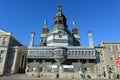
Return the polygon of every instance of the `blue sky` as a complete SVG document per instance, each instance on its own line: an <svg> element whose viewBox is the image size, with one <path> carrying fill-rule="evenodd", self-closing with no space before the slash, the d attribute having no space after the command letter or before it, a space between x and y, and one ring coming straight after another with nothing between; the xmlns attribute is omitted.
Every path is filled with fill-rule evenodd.
<svg viewBox="0 0 120 80"><path fill-rule="evenodd" d="M88 37L87 33L90 29L93 33L93 36L94 44L97 45L102 41L120 41L120 0L0 0L0 29L1 29L8 32L12 32L13 36L22 43L27 46L29 45L30 39L30 33L34 31L36 33L35 36L35 45L39 45L40 40L40 36L43 25L44 20L47 20L48 22L48 28L51 29L53 24L55 14L57 13L58 4L62 4L63 8L63 12L67 19L67 21L68 27L71 31L73 27L72 25L72 21L75 21L77 25L79 30L79 34L81 38L81 45L84 46L88 46Z"/></svg>

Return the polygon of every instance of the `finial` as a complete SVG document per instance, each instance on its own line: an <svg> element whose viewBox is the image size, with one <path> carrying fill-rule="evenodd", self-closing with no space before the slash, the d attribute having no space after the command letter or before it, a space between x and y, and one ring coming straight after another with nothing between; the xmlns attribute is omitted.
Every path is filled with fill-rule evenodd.
<svg viewBox="0 0 120 80"><path fill-rule="evenodd" d="M60 5L58 5L58 11L57 15L60 16L62 15L62 6Z"/></svg>
<svg viewBox="0 0 120 80"><path fill-rule="evenodd" d="M58 7L58 12L61 12L62 14L62 6L60 4Z"/></svg>
<svg viewBox="0 0 120 80"><path fill-rule="evenodd" d="M47 21L45 19L44 24L44 28L48 27L47 26Z"/></svg>
<svg viewBox="0 0 120 80"><path fill-rule="evenodd" d="M73 21L73 27L76 28L76 23L77 22Z"/></svg>

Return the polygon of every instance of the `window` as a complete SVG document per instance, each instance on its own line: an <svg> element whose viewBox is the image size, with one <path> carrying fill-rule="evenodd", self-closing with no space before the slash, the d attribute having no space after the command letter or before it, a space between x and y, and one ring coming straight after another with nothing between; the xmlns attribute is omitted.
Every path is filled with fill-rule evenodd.
<svg viewBox="0 0 120 80"><path fill-rule="evenodd" d="M95 51L92 51L92 56L95 56Z"/></svg>
<svg viewBox="0 0 120 80"><path fill-rule="evenodd" d="M104 59L101 59L101 62L104 63Z"/></svg>
<svg viewBox="0 0 120 80"><path fill-rule="evenodd" d="M82 56L84 56L84 51L82 51Z"/></svg>
<svg viewBox="0 0 120 80"><path fill-rule="evenodd" d="M88 56L90 56L91 51L88 51Z"/></svg>
<svg viewBox="0 0 120 80"><path fill-rule="evenodd" d="M110 61L114 61L114 56L110 56Z"/></svg>
<svg viewBox="0 0 120 80"><path fill-rule="evenodd" d="M57 65L48 65L48 72L57 72L58 70Z"/></svg>
<svg viewBox="0 0 120 80"><path fill-rule="evenodd" d="M85 51L85 56L87 56L87 51Z"/></svg>
<svg viewBox="0 0 120 80"><path fill-rule="evenodd" d="M55 51L56 55L63 55L63 51L60 49L56 49Z"/></svg>
<svg viewBox="0 0 120 80"><path fill-rule="evenodd" d="M74 51L72 51L72 56L74 56Z"/></svg>
<svg viewBox="0 0 120 80"><path fill-rule="evenodd" d="M6 42L4 39L3 44L4 45L6 45L7 40Z"/></svg>
<svg viewBox="0 0 120 80"><path fill-rule="evenodd" d="M86 63L89 63L89 59L86 59Z"/></svg>
<svg viewBox="0 0 120 80"><path fill-rule="evenodd" d="M0 57L4 52L4 50L0 50Z"/></svg>
<svg viewBox="0 0 120 80"><path fill-rule="evenodd" d="M0 50L0 53L3 54L4 52L4 50Z"/></svg>
<svg viewBox="0 0 120 80"><path fill-rule="evenodd" d="M108 47L108 51L112 51L112 46L109 45Z"/></svg>
<svg viewBox="0 0 120 80"><path fill-rule="evenodd" d="M75 56L77 56L77 51L75 51Z"/></svg>
<svg viewBox="0 0 120 80"><path fill-rule="evenodd" d="M116 45L116 50L118 53L119 49L119 45Z"/></svg>
<svg viewBox="0 0 120 80"><path fill-rule="evenodd" d="M80 63L80 59L78 59L77 62Z"/></svg>
<svg viewBox="0 0 120 80"><path fill-rule="evenodd" d="M79 50L78 55L81 56L81 51L80 52Z"/></svg>
<svg viewBox="0 0 120 80"><path fill-rule="evenodd" d="M119 61L120 60L120 56L118 56Z"/></svg>
<svg viewBox="0 0 120 80"><path fill-rule="evenodd" d="M114 73L115 71L115 67L116 66L112 65L111 69Z"/></svg>
<svg viewBox="0 0 120 80"><path fill-rule="evenodd" d="M41 60L43 61L40 63L45 64L45 60Z"/></svg>
<svg viewBox="0 0 120 80"><path fill-rule="evenodd" d="M103 56L104 56L104 54L102 50L100 50L100 55Z"/></svg>
<svg viewBox="0 0 120 80"><path fill-rule="evenodd" d="M61 54L61 50L58 50L59 56Z"/></svg>
<svg viewBox="0 0 120 80"><path fill-rule="evenodd" d="M96 69L99 73L100 71L100 67L97 67Z"/></svg>
<svg viewBox="0 0 120 80"><path fill-rule="evenodd" d="M62 23L62 20L59 20L59 23Z"/></svg>
<svg viewBox="0 0 120 80"><path fill-rule="evenodd" d="M42 55L42 51L39 51L39 55L41 56Z"/></svg>
<svg viewBox="0 0 120 80"><path fill-rule="evenodd" d="M0 56L0 63L2 63L3 57Z"/></svg>
<svg viewBox="0 0 120 80"><path fill-rule="evenodd" d="M37 61L35 60L33 60L33 62L35 65Z"/></svg>
<svg viewBox="0 0 120 80"><path fill-rule="evenodd" d="M68 55L71 55L71 51L68 51Z"/></svg>
<svg viewBox="0 0 120 80"><path fill-rule="evenodd" d="M64 72L73 72L74 70L74 66L72 65L63 65Z"/></svg>
<svg viewBox="0 0 120 80"><path fill-rule="evenodd" d="M41 39L41 43L44 43L46 41L43 39Z"/></svg>
<svg viewBox="0 0 120 80"><path fill-rule="evenodd" d="M78 72L81 72L81 68L79 66L78 68Z"/></svg>
<svg viewBox="0 0 120 80"><path fill-rule="evenodd" d="M3 45L6 45L7 41L7 38L5 36L3 39Z"/></svg>

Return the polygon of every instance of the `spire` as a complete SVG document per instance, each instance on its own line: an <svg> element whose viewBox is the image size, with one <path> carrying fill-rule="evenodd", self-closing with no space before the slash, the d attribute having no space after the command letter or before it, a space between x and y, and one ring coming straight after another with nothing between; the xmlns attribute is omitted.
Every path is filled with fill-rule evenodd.
<svg viewBox="0 0 120 80"><path fill-rule="evenodd" d="M49 31L47 27L47 21L45 19L44 24L42 29L42 33L47 33Z"/></svg>
<svg viewBox="0 0 120 80"><path fill-rule="evenodd" d="M58 12L62 13L62 6L60 4L58 7Z"/></svg>
<svg viewBox="0 0 120 80"><path fill-rule="evenodd" d="M47 21L45 19L44 24L44 28L47 28Z"/></svg>
<svg viewBox="0 0 120 80"><path fill-rule="evenodd" d="M73 34L78 34L78 30L76 24L75 20L74 22L73 20L73 29L72 30Z"/></svg>
<svg viewBox="0 0 120 80"><path fill-rule="evenodd" d="M77 22L73 21L73 28L77 28L76 23Z"/></svg>

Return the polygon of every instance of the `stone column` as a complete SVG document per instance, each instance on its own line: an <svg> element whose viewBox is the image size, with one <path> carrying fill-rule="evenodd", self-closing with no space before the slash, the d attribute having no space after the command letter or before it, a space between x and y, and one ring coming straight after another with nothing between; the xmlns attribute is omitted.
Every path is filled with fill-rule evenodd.
<svg viewBox="0 0 120 80"><path fill-rule="evenodd" d="M93 39L92 36L92 32L90 30L88 33L89 45L90 47L94 47Z"/></svg>
<svg viewBox="0 0 120 80"><path fill-rule="evenodd" d="M16 73L17 72L16 68L16 64L19 64L15 62L17 62L17 60L18 50L15 50L13 62L12 66L11 73Z"/></svg>
<svg viewBox="0 0 120 80"><path fill-rule="evenodd" d="M31 32L30 44L29 46L32 47L34 44L34 40L35 32Z"/></svg>

